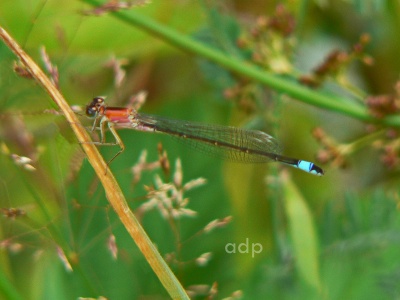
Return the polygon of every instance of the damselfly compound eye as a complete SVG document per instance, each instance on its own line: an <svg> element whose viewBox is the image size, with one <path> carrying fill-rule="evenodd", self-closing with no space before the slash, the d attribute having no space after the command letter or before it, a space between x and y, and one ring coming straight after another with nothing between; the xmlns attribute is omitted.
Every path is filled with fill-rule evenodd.
<svg viewBox="0 0 400 300"><path fill-rule="evenodd" d="M91 102L91 104L86 106L86 115L91 118L97 117L96 116L98 112L98 109L94 106L92 104Z"/></svg>
<svg viewBox="0 0 400 300"><path fill-rule="evenodd" d="M96 97L94 98L93 98L92 102L86 106L86 115L91 118L92 118L96 117L99 112L101 107L104 106L104 98L102 97Z"/></svg>

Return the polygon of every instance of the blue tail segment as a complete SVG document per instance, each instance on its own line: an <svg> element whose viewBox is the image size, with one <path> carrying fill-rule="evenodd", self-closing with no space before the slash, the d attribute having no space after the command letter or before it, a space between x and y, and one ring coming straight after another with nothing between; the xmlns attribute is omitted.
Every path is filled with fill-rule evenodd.
<svg viewBox="0 0 400 300"><path fill-rule="evenodd" d="M314 164L314 163L302 160L298 160L296 165L291 165L298 168L304 171L315 175L320 176L324 175L324 171L321 168Z"/></svg>
<svg viewBox="0 0 400 300"><path fill-rule="evenodd" d="M274 160L299 169L310 174L317 175L315 176L320 176L324 175L324 173L323 169L311 162L303 160L295 159L296 158L287 157L279 155L276 155Z"/></svg>

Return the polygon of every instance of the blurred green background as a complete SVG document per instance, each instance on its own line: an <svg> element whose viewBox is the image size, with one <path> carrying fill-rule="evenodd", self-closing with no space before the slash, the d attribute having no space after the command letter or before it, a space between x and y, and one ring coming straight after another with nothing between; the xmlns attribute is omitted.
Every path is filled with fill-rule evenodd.
<svg viewBox="0 0 400 300"><path fill-rule="evenodd" d="M218 292L213 299L240 296L244 299L397 299L400 295L400 244L398 202L399 169L396 163L389 168L382 160L384 145L391 146L397 159L396 128L381 127L383 134L370 134L368 124L343 114L304 104L237 72L233 73L203 58L159 39L139 26L130 25L111 14L94 16L87 13L92 7L82 1L61 1L1 0L0 5L0 23L43 68L40 47L44 46L53 63L58 67L60 89L71 105L86 105L94 96L104 95L111 106L126 106L131 96L141 90L148 91L148 98L140 111L172 118L264 130L280 140L285 155L317 162L316 156L324 150L324 143L318 143L310 132L318 126L331 138L342 162L332 159L321 165L327 174L320 178L277 164L236 164L206 155L170 137L126 130L119 132L127 150L110 165L135 213L146 200L146 188L156 185L156 173L165 182L173 182L176 158L182 160L183 184L199 177L207 179L206 184L183 194L191 200L187 207L197 212L196 217L182 217L171 224L155 209L139 215L141 222L162 255L169 258L169 264L185 288L197 289L196 299L205 299L216 282ZM82 297L117 299L169 299L167 293L108 204L100 184L63 117L48 113L55 106L47 95L34 81L20 77L13 71L15 56L0 42L0 207L3 213L0 230L0 290L4 299L75 299ZM244 60L291 82L296 82L299 76L309 74L335 49L349 52L362 34L369 33L371 40L364 51L375 60L371 67L355 60L344 66L339 76L329 76L317 90L322 95L343 96L349 103L364 106L367 95L392 94L399 75L400 27L400 5L398 1L204 1L154 0L148 4L133 8L134 12L184 36L189 36L206 46ZM131 169L144 149L148 151L148 162L158 160L157 146L160 141L167 152L171 165L171 175L166 175L160 169L144 172L139 182L134 185ZM268 28L259 35L257 31L264 20L279 20L291 29L290 34ZM199 233L210 221L232 216L230 224L209 233ZM126 77L118 87L115 83L115 73L110 63L114 59L121 62ZM31 158L35 172L17 164L12 154ZM205 266L196 265L195 259L209 251L213 255ZM111 234L115 235L118 257L113 258L108 241ZM100 147L107 160L118 150L114 147ZM9 207L24 210L24 215L14 215ZM262 246L262 252L252 255L253 245ZM227 253L227 246L235 247L236 253ZM91 122L82 116L83 123L89 127ZM390 128L392 135L390 141L385 134Z"/></svg>

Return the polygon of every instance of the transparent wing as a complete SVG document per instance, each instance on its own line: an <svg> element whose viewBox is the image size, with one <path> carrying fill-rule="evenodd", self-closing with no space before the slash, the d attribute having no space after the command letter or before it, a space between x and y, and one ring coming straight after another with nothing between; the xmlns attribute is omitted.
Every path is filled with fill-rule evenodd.
<svg viewBox="0 0 400 300"><path fill-rule="evenodd" d="M131 124L115 124L117 128L130 128L143 131L152 131L164 133L175 137L179 140L202 152L236 162L267 162L276 160L276 155L281 153L281 149L278 143L274 138L262 131L249 130L232 127L217 125L212 125L186 121L170 119L152 115L142 114L136 114Z"/></svg>

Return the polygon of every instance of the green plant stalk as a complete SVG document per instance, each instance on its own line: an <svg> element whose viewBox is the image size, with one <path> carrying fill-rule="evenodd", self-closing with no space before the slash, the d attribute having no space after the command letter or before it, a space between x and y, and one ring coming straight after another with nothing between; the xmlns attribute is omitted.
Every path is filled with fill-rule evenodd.
<svg viewBox="0 0 400 300"><path fill-rule="evenodd" d="M387 117L383 119L376 119L370 115L367 108L361 105L356 104L350 99L329 95L302 85L291 79L280 76L266 71L255 65L236 57L212 48L178 32L134 11L119 11L110 13L125 22L146 31L187 52L203 57L212 61L239 75L244 76L264 84L281 93L285 94L305 103L318 107L343 114L363 121L391 126L400 127L400 117ZM94 6L98 6L102 3L96 0L80 0Z"/></svg>
<svg viewBox="0 0 400 300"><path fill-rule="evenodd" d="M121 221L139 248L169 294L174 299L189 299L188 295L180 283L164 260L130 209L122 192L110 169L105 175L105 171L108 166L99 152L90 139L89 135L60 92L53 84L50 80L31 58L22 49L10 35L0 26L0 37L4 42L14 53L20 60L32 76L50 96L59 107L70 125L88 158L105 190L106 197Z"/></svg>
<svg viewBox="0 0 400 300"><path fill-rule="evenodd" d="M291 238L293 255L296 257L295 266L296 270L301 278L309 285L314 288L314 290L319 297L318 298L324 299L323 294L323 286L320 271L320 259L319 242L312 214L307 205L307 202L294 183L289 177L287 172L283 172L282 177L282 184L284 195L284 206L288 222L288 227Z"/></svg>

